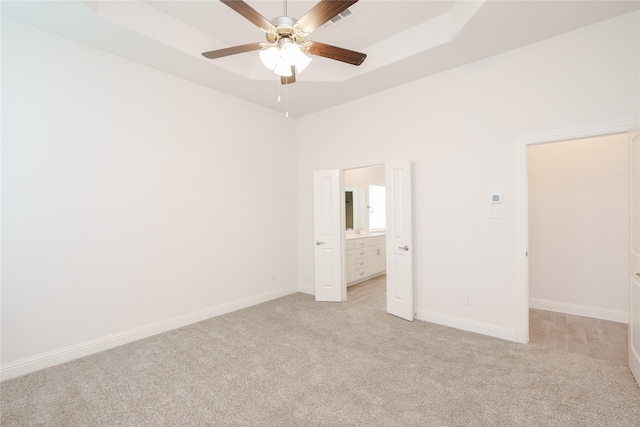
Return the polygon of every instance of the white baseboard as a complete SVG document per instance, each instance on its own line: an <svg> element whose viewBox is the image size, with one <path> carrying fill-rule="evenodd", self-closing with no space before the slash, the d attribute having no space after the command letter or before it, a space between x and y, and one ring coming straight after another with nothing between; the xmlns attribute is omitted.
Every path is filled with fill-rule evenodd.
<svg viewBox="0 0 640 427"><path fill-rule="evenodd" d="M418 310L416 313L416 319L434 323L476 333L516 342L518 342L517 337L516 330L485 323L475 321L467 319L458 318L430 311L424 311Z"/></svg>
<svg viewBox="0 0 640 427"><path fill-rule="evenodd" d="M615 310L589 306L561 302L534 298L530 298L529 303L530 308L558 312L568 314L588 317L617 322L622 323L629 323L629 314L627 311Z"/></svg>
<svg viewBox="0 0 640 427"><path fill-rule="evenodd" d="M0 365L0 380L2 381L23 375L89 355L184 326L251 306L278 298L297 292L297 287L288 287L246 298L197 311L158 322L71 346L6 364Z"/></svg>
<svg viewBox="0 0 640 427"><path fill-rule="evenodd" d="M298 288L298 291L309 295L315 295L315 288L311 286L304 286L300 285Z"/></svg>

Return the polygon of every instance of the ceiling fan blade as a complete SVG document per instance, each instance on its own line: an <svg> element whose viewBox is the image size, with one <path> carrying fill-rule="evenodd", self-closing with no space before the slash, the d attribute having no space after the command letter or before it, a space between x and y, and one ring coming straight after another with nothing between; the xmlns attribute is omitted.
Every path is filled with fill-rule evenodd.
<svg viewBox="0 0 640 427"><path fill-rule="evenodd" d="M262 49L261 43L252 43L248 44L242 45L226 48L216 50L202 53L203 56L210 59L214 59L241 53Z"/></svg>
<svg viewBox="0 0 640 427"><path fill-rule="evenodd" d="M298 20L296 25L298 29L307 34L312 32L343 11L358 1L359 0L321 0L301 18Z"/></svg>
<svg viewBox="0 0 640 427"><path fill-rule="evenodd" d="M311 54L320 56L339 61L358 66L366 59L366 54L318 42L308 42L308 47L307 51Z"/></svg>
<svg viewBox="0 0 640 427"><path fill-rule="evenodd" d="M219 0L223 3L238 13L258 27L267 32L274 30L275 28L271 22L242 0Z"/></svg>
<svg viewBox="0 0 640 427"><path fill-rule="evenodd" d="M296 75L295 66L291 66L291 68L292 76L286 77L288 76L281 76L281 84L284 85L294 83L296 82Z"/></svg>

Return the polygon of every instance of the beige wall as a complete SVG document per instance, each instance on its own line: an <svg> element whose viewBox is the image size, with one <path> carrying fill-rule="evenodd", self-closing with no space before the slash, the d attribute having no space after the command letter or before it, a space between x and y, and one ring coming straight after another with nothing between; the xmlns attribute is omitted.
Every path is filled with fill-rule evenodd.
<svg viewBox="0 0 640 427"><path fill-rule="evenodd" d="M623 134L594 138L530 146L528 150L529 172L529 263L531 307L620 321L626 321L628 306L629 183L629 156L628 135Z"/></svg>

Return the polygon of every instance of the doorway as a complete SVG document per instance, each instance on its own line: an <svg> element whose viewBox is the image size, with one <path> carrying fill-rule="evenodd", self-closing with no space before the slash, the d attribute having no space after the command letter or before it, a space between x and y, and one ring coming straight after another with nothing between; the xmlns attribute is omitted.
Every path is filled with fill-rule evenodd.
<svg viewBox="0 0 640 427"><path fill-rule="evenodd" d="M609 135L528 146L530 327L530 343L563 351L627 364L628 284L627 260L629 228L629 157L628 136L624 134Z"/></svg>
<svg viewBox="0 0 640 427"><path fill-rule="evenodd" d="M628 121L536 134L523 137L517 139L519 162L518 217L519 243L520 253L518 269L519 277L517 292L517 337L519 342L526 343L530 342L529 321L530 298L535 298L536 294L532 293L530 278L530 256L536 256L529 251L536 250L530 238L529 193L529 148L538 145L551 145L555 143L623 133L628 136L628 132L632 131L637 124L633 121ZM584 303L579 304L566 303L563 308L571 307L581 309L589 305ZM540 298L532 305L540 306L545 303L544 298ZM559 209L568 201L558 200L555 207ZM562 306L552 304L541 307L557 309ZM555 214L556 208L552 211L546 211L550 215ZM586 314L590 313L578 311L575 315ZM615 310L609 310L609 316L613 311L615 315Z"/></svg>
<svg viewBox="0 0 640 427"><path fill-rule="evenodd" d="M356 304L386 311L386 198L385 165L375 165L366 167L347 169L343 171L343 180L345 200L344 204L345 260L347 300Z"/></svg>
<svg viewBox="0 0 640 427"><path fill-rule="evenodd" d="M386 283L387 313L411 321L415 315L413 300L414 293L413 278L412 176L410 159L390 160L384 163L386 196L384 201L386 220L386 232L381 242L375 242L380 236L368 236L379 250L375 255L386 263ZM345 170L370 166L365 164L330 170L314 170L314 233L315 297L316 301L336 302L345 301L347 297L346 241L345 196L343 178Z"/></svg>

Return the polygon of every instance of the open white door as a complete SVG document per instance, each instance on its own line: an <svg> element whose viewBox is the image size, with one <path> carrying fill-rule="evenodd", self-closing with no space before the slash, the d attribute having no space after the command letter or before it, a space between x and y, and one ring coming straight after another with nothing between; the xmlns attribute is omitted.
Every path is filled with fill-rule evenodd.
<svg viewBox="0 0 640 427"><path fill-rule="evenodd" d="M630 187L631 191L630 204L631 204L630 221L631 238L630 251L630 294L629 333L628 341L629 345L629 366L636 380L640 384L640 139L637 132L634 132L630 138L631 164L630 172L631 178Z"/></svg>
<svg viewBox="0 0 640 427"><path fill-rule="evenodd" d="M411 164L409 160L400 160L386 163L387 224L386 246L387 258L387 313L412 321L414 317L413 288L413 256L412 233L412 185Z"/></svg>
<svg viewBox="0 0 640 427"><path fill-rule="evenodd" d="M314 171L314 240L313 244L315 249L315 301L343 301L342 270L341 225L341 183L339 170L328 170L324 171Z"/></svg>

